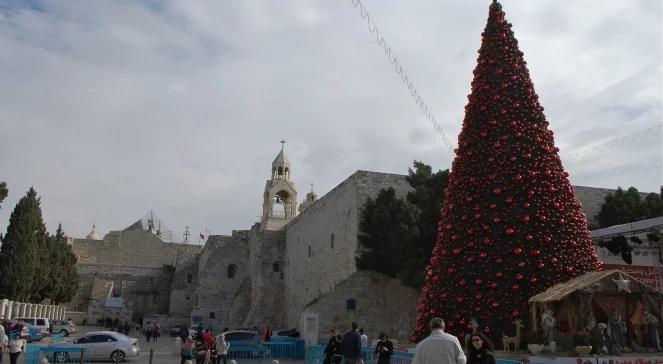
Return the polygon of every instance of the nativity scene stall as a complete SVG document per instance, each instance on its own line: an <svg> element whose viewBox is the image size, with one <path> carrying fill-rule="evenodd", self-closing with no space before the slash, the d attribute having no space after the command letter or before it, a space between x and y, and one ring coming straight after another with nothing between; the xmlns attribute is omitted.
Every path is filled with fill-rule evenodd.
<svg viewBox="0 0 663 364"><path fill-rule="evenodd" d="M592 346L590 353L600 355L618 355L631 352L648 353L662 351L661 316L663 300L663 295L652 287L641 282L620 270L613 269L586 273L565 283L558 284L530 298L532 330L541 333L547 345L558 352L576 350L576 347Z"/></svg>

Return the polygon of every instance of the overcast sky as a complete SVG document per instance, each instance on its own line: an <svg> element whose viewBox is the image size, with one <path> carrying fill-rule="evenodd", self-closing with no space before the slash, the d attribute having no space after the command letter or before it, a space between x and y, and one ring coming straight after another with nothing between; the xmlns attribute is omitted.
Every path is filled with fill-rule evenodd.
<svg viewBox="0 0 663 364"><path fill-rule="evenodd" d="M11 193L0 209L0 231L5 231L12 208L31 185L40 193L47 227L53 232L60 220L69 236L84 237L95 221L100 235L128 226L152 209L179 239L187 223L195 235L206 228L219 235L250 228L261 212L261 195L283 137L302 201L312 182L321 196L358 169L404 174L415 158L443 170L450 166L451 154L417 107L379 49L351 0L323 1L170 1L50 1L40 2L0 2L0 181L7 181ZM563 156L662 123L662 2L658 0L626 0L538 1L508 0L501 1L528 63L528 68ZM447 135L456 142L490 1L428 0L424 1L364 0L365 5ZM574 184L599 187L634 186L643 191L657 191L661 183L661 128L645 137L578 158L564 159ZM658 162L633 170L605 168Z"/></svg>

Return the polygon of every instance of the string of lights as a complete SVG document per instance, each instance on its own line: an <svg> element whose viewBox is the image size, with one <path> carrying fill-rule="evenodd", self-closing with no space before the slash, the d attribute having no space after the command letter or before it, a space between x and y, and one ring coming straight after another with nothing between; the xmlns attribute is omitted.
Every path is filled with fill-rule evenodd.
<svg viewBox="0 0 663 364"><path fill-rule="evenodd" d="M434 130L439 134L445 144L453 154L454 152L454 146L444 132L422 97L404 69L402 65L394 54L375 22L371 18L371 16L364 6L361 0L352 0L352 4L359 9L362 19L366 21L369 32L375 34L377 45L382 48L384 53L388 60L394 67L394 69L408 89L415 102L419 107L421 111L433 126Z"/></svg>
<svg viewBox="0 0 663 364"><path fill-rule="evenodd" d="M639 163L623 165L600 169L587 170L583 171L579 171L574 173L569 174L574 178L589 176L597 176L619 174L619 173L630 172L642 171L654 169L659 169L663 168L663 160L653 160Z"/></svg>
<svg viewBox="0 0 663 364"><path fill-rule="evenodd" d="M561 156L566 161L572 161L584 158L590 155L598 153L603 151L612 149L646 139L651 137L658 136L660 137L661 132L663 129L663 125L658 125L630 134L620 138L610 140L595 146L580 150L581 151Z"/></svg>

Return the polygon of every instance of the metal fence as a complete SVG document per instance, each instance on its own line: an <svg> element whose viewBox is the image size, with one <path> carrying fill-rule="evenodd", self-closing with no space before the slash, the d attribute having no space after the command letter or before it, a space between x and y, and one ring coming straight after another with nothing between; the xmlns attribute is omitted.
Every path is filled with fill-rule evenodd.
<svg viewBox="0 0 663 364"><path fill-rule="evenodd" d="M304 340L294 340L290 341L277 341L265 342L258 344L241 344L231 343L228 355L229 358L239 361L255 360L256 361L269 360L269 362L274 359L304 359L306 351L304 343Z"/></svg>
<svg viewBox="0 0 663 364"><path fill-rule="evenodd" d="M24 364L40 364L40 360L44 358L48 359L49 363L90 363L91 361L88 349L60 347L42 347L35 345L27 345L24 355Z"/></svg>
<svg viewBox="0 0 663 364"><path fill-rule="evenodd" d="M306 349L305 364L322 364L324 361L324 353L325 345L317 345L319 346L310 347ZM413 358L414 354L410 352L399 351L395 351L391 357L391 364L410 364ZM374 353L375 348L362 348L362 358L365 364L373 364L377 363L377 358ZM522 362L518 361L497 359L497 364L523 364Z"/></svg>

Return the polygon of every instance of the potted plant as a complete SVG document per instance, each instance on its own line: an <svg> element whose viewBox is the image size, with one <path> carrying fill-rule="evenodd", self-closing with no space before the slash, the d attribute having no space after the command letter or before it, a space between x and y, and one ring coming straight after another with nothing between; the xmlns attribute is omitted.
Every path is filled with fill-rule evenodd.
<svg viewBox="0 0 663 364"><path fill-rule="evenodd" d="M575 350L580 357L587 356L591 352L592 348L590 344L590 337L588 333L584 331L578 331L573 337L573 343L575 347Z"/></svg>
<svg viewBox="0 0 663 364"><path fill-rule="evenodd" d="M528 349L532 354L537 355L541 353L544 347L544 340L543 336L541 332L537 330L538 331L532 331L528 334L527 339Z"/></svg>

